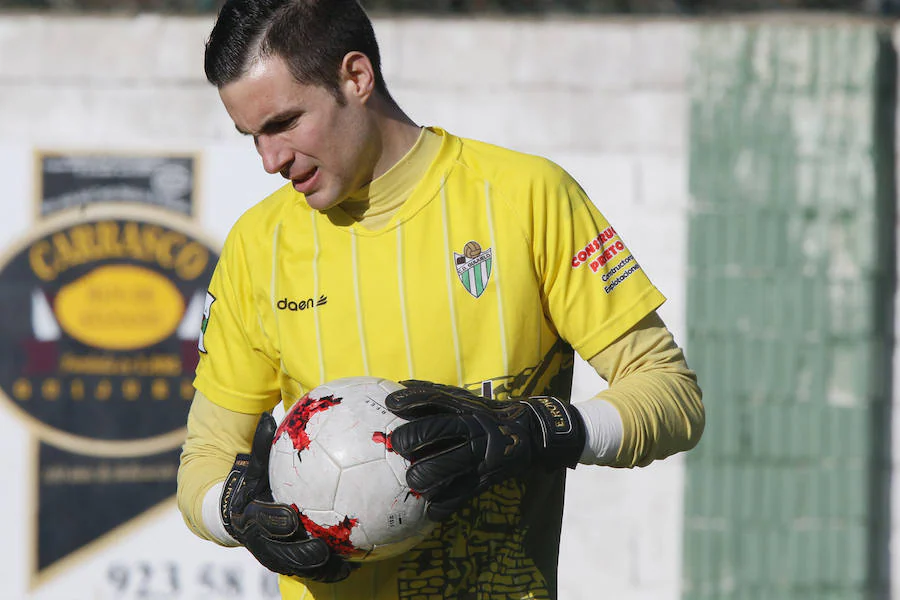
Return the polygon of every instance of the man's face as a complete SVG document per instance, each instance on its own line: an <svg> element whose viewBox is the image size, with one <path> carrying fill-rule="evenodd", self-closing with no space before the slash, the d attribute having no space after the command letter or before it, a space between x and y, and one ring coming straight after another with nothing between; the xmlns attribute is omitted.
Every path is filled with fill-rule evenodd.
<svg viewBox="0 0 900 600"><path fill-rule="evenodd" d="M346 102L341 105L330 91L320 86L299 84L292 76L283 60L278 57L270 57L254 65L247 74L218 90L224 106L240 132L252 136L267 173L278 173L292 182L295 189L304 194L310 207L323 211L338 204L350 194L371 181L377 153L377 142L365 106L368 96L359 95L352 81L344 81L340 91Z"/></svg>

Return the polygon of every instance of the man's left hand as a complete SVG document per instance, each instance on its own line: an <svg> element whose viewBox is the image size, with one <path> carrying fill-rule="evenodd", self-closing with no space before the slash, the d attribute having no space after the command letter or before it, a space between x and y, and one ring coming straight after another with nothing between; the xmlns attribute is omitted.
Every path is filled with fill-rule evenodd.
<svg viewBox="0 0 900 600"><path fill-rule="evenodd" d="M436 521L444 520L470 499L496 484L537 467L549 470L576 465L585 445L585 425L579 412L568 404L549 396L516 398L500 401L480 397L462 388L415 380L400 381L406 388L389 394L385 405L397 415L409 421L395 429L391 435L391 447L411 463L406 475L408 486L429 501L428 517Z"/></svg>

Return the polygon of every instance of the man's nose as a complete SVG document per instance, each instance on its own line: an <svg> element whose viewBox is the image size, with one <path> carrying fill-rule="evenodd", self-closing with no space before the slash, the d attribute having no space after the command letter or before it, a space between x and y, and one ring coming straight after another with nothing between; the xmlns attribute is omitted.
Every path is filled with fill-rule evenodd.
<svg viewBox="0 0 900 600"><path fill-rule="evenodd" d="M285 144L279 141L276 136L262 135L258 137L256 145L262 160L265 171L271 174L275 174L280 172L292 162L292 154Z"/></svg>

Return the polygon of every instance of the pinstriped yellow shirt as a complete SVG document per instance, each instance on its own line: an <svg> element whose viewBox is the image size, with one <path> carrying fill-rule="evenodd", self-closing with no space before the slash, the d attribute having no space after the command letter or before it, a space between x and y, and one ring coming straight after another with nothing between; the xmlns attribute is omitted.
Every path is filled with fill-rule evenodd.
<svg viewBox="0 0 900 600"><path fill-rule="evenodd" d="M251 414L270 409L281 400L289 406L306 390L339 376L374 375L396 380L416 378L463 386L499 398L546 393L568 398L574 349L589 359L664 302L618 235L573 179L551 161L434 131L442 139L435 160L403 205L378 230L367 229L339 209L317 213L288 185L245 213L230 233L210 286L195 387L214 402L232 410ZM512 480L479 497L414 550L397 560L366 566L338 585L325 586L283 581L284 598L554 598L564 472Z"/></svg>

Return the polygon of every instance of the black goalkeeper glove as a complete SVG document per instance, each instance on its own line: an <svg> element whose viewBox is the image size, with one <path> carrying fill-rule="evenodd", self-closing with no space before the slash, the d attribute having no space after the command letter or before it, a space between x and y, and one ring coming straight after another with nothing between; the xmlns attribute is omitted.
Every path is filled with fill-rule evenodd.
<svg viewBox="0 0 900 600"><path fill-rule="evenodd" d="M508 478L521 475L536 467L551 470L564 467L574 468L583 452L586 437L584 421L577 409L552 397L511 398L507 401L497 401L477 396L462 388L415 380L399 382L407 388L391 393L386 399L386 406L395 414L410 421L394 429L391 435L391 447L411 463L406 475L408 486L430 502L427 509L428 517L436 521L444 520L471 498Z"/></svg>
<svg viewBox="0 0 900 600"><path fill-rule="evenodd" d="M252 444L251 455L238 455L224 486L220 504L221 515L226 529L230 535L247 548L262 565L276 573L326 582L340 581L348 576L352 567L346 560L331 551L323 540L311 537L302 526L298 513L291 506L273 502L268 475L269 454L276 429L275 419L265 412L259 420Z"/></svg>

